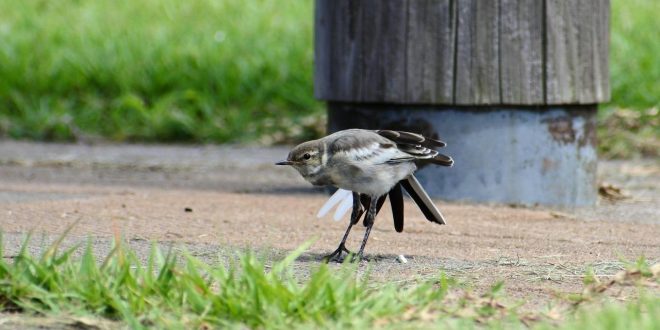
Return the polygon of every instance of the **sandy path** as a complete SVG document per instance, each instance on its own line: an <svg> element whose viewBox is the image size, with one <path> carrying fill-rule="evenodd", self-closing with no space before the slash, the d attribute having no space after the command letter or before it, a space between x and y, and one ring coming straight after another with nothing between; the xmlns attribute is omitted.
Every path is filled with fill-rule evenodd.
<svg viewBox="0 0 660 330"><path fill-rule="evenodd" d="M148 250L149 241L180 243L199 256L207 256L242 248L280 253L291 250L311 239L316 240L300 263L312 265L324 254L335 248L346 226L346 220L316 219L314 215L327 196L311 188L293 173L270 165L285 149L249 149L218 147L172 147L47 145L6 142L0 144L0 225L6 237L6 257L15 252L25 232L52 237L76 221L70 239L74 241L92 236L102 251L116 232L120 233L139 249ZM655 262L660 261L660 191L660 167L656 161L633 163L603 163L600 176L629 190L633 198L614 204L607 203L593 208L561 210L437 202L450 223L446 226L439 226L426 221L409 201L406 205L406 224L404 233L395 233L387 205L378 217L366 253L372 258L375 279L400 281L437 275L441 271L473 283L480 289L505 278L510 294L539 303L554 293L579 290L583 271L591 264L600 275L612 274L621 268L620 258L633 260L642 255ZM349 246L355 250L364 231L359 225L352 233ZM401 253L410 259L408 264L399 264L394 259ZM250 161L241 155L259 155Z"/></svg>

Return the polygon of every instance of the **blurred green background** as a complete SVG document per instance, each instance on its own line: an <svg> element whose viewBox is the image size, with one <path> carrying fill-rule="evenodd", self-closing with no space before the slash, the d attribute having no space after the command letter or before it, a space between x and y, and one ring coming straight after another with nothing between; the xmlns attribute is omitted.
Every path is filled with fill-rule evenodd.
<svg viewBox="0 0 660 330"><path fill-rule="evenodd" d="M313 1L253 0L249 1L175 0L58 0L0 0L0 137L23 138L42 140L91 140L182 142L238 142L279 143L311 138L322 132L324 122L323 105L313 98L312 62ZM658 111L660 104L660 22L660 0L612 0L611 65L612 101L601 108L601 153L607 157L656 156L659 138Z"/></svg>

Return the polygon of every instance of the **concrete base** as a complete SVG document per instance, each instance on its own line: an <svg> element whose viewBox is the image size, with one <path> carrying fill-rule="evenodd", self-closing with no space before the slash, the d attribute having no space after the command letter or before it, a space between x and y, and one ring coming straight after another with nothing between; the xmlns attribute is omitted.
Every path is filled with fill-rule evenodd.
<svg viewBox="0 0 660 330"><path fill-rule="evenodd" d="M395 129L417 132L444 140L449 145L442 151L455 159L455 165L451 169L431 165L418 171L418 177L431 196L449 200L461 200L481 202L575 206L594 205L597 199L596 184L596 167L597 161L595 131L596 105L561 107L446 107L428 106L351 104L330 102L328 106L329 119L328 126L329 132L350 128Z"/></svg>

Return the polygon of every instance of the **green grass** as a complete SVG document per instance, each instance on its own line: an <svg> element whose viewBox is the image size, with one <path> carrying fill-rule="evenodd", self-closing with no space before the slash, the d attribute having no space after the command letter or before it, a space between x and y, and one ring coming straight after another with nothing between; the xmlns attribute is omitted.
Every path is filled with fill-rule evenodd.
<svg viewBox="0 0 660 330"><path fill-rule="evenodd" d="M623 304L607 304L600 308L597 293L614 285L591 279L585 292L572 300L572 308L563 310L560 321L551 311L520 312L515 304L508 304L501 291L503 283L496 283L489 292L479 295L470 292L444 276L407 285L381 283L369 284L366 276L349 264L332 268L324 264L313 269L308 277L302 278L294 274L291 263L303 252L304 247L269 266L252 254L244 254L229 266L207 264L189 255L164 254L154 246L146 261L140 261L133 251L120 243L105 257L98 259L89 245L60 251L59 240L38 257L27 252L27 239L20 254L9 260L0 249L0 312L51 317L71 315L89 320L110 320L118 326L168 328L316 328L365 328L377 326L395 329L406 328L413 329L443 327L469 329L485 325L496 328L557 327L571 329L587 328L620 329L655 329L660 323L660 297L642 294L642 298ZM636 270L629 271L620 279L622 283L631 279L657 282L657 275L641 259ZM75 256L76 251L83 249L82 254Z"/></svg>
<svg viewBox="0 0 660 330"><path fill-rule="evenodd" d="M608 108L601 110L599 117L598 133L599 141L599 156L603 158L625 158L625 159L646 157L651 158L656 158L660 157L660 108L655 107L647 110L639 110L620 108Z"/></svg>
<svg viewBox="0 0 660 330"><path fill-rule="evenodd" d="M623 158L660 157L660 129L658 111L660 107L660 43L657 38L660 33L660 23L656 13L660 12L660 2L652 0L613 0L611 4L611 30L610 69L611 101L603 105L599 115L599 154L605 158Z"/></svg>
<svg viewBox="0 0 660 330"><path fill-rule="evenodd" d="M292 1L258 0L252 1L168 0L22 1L0 0L0 136L53 140L64 140L99 136L116 140L227 142L253 139L268 131L279 130L283 119L319 113L320 106L312 96L312 0Z"/></svg>
<svg viewBox="0 0 660 330"><path fill-rule="evenodd" d="M644 296L640 300L624 304L607 303L598 307L585 308L572 315L563 323L559 324L544 323L537 326L536 329L573 329L577 330L588 329L657 329L660 325L660 299L657 297Z"/></svg>
<svg viewBox="0 0 660 330"><path fill-rule="evenodd" d="M610 104L606 106L644 110L654 107L660 107L660 42L657 38L660 34L660 21L656 15L660 10L660 2L655 0L612 0L611 5L611 34L610 63L612 96Z"/></svg>

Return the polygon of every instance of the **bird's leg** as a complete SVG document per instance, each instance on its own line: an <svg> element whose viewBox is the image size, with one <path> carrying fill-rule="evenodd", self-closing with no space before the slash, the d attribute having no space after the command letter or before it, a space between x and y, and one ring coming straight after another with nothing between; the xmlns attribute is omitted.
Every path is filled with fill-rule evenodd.
<svg viewBox="0 0 660 330"><path fill-rule="evenodd" d="M342 252L346 252L348 254L352 253L345 247L345 243L352 227L358 220L362 216L363 210L360 200L360 196L357 192L353 192L353 208L350 221L342 240L338 247L335 251L328 255L323 258L326 262L331 261L341 261L341 256Z"/></svg>
<svg viewBox="0 0 660 330"><path fill-rule="evenodd" d="M358 261L362 260L364 251L369 235L374 223L375 216L376 216L379 198L372 198L370 203L369 208L365 217L365 223L367 224L367 228L359 251L356 257Z"/></svg>

